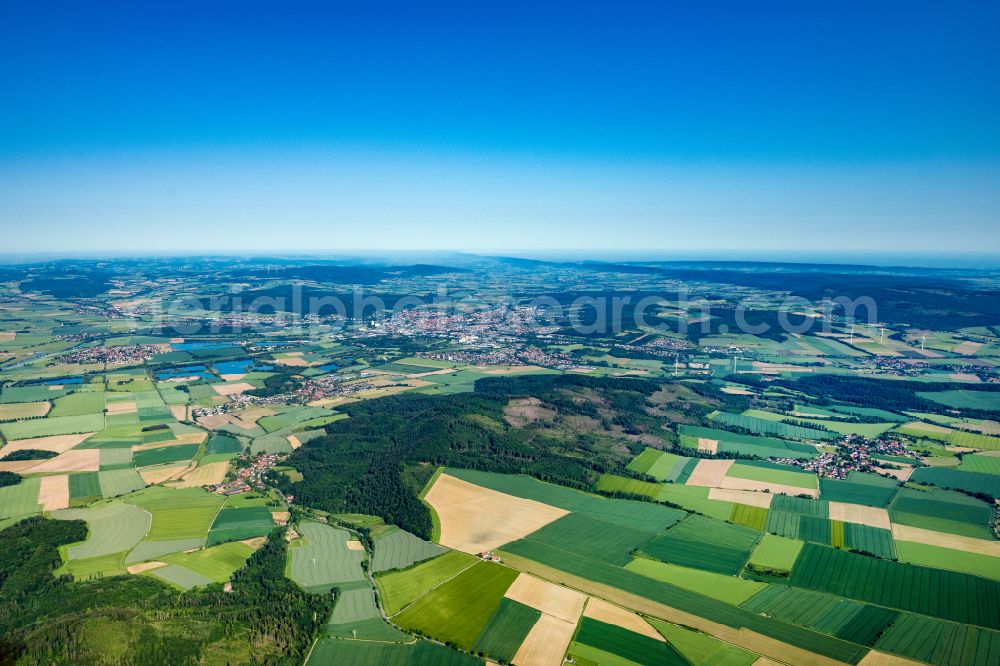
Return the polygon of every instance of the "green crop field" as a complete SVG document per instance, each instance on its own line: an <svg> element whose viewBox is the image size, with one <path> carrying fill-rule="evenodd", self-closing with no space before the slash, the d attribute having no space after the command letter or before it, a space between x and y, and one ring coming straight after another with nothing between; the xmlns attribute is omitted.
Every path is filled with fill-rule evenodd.
<svg viewBox="0 0 1000 666"><path fill-rule="evenodd" d="M308 659L307 666L481 666L483 661L475 656L457 651L421 639L413 644L400 644L331 639L325 639L317 642Z"/></svg>
<svg viewBox="0 0 1000 666"><path fill-rule="evenodd" d="M629 571L660 581L697 592L728 603L738 605L764 588L767 584L716 573L667 563L640 557L628 563L624 568Z"/></svg>
<svg viewBox="0 0 1000 666"><path fill-rule="evenodd" d="M895 541L895 548L899 561L923 566L962 572L993 579L1000 580L1000 558L976 553L966 552L954 549L907 541Z"/></svg>
<svg viewBox="0 0 1000 666"><path fill-rule="evenodd" d="M146 509L153 515L152 525L147 539L151 541L168 541L180 539L205 538L216 516L225 500L221 496L210 493L200 488L176 489L154 486L129 496L128 502Z"/></svg>
<svg viewBox="0 0 1000 666"><path fill-rule="evenodd" d="M872 527L871 526L851 523L844 523L843 527L844 531L844 546L852 550L868 553L887 559L896 559L896 554L892 534L890 530Z"/></svg>
<svg viewBox="0 0 1000 666"><path fill-rule="evenodd" d="M647 448L628 464L628 468L634 471L647 474L661 481L675 481L689 459L684 457L650 448Z"/></svg>
<svg viewBox="0 0 1000 666"><path fill-rule="evenodd" d="M757 613L765 613L773 617L863 645L870 645L885 628L898 616L897 612L826 594L779 585L771 585L744 603L742 607Z"/></svg>
<svg viewBox="0 0 1000 666"><path fill-rule="evenodd" d="M638 552L653 559L714 572L736 575L742 569L760 535L757 531L697 515L692 515L662 535L656 537L644 545Z"/></svg>
<svg viewBox="0 0 1000 666"><path fill-rule="evenodd" d="M229 541L243 540L256 537L265 536L273 529L274 523L271 513L265 506L253 506L242 508L222 508L209 530L207 542L209 546Z"/></svg>
<svg viewBox="0 0 1000 666"><path fill-rule="evenodd" d="M4 519L19 516L24 516L41 512L41 507L38 503L38 497L40 482L39 478L26 478L16 485L0 487L0 519Z"/></svg>
<svg viewBox="0 0 1000 666"><path fill-rule="evenodd" d="M122 469L103 471L98 473L99 484L101 488L102 496L106 498L114 497L122 495L144 488L146 485L139 474L133 469Z"/></svg>
<svg viewBox="0 0 1000 666"><path fill-rule="evenodd" d="M125 557L125 564L129 565L140 562L156 559L160 556L201 548L205 545L206 540L204 537L196 538L154 541L143 541L136 545Z"/></svg>
<svg viewBox="0 0 1000 666"><path fill-rule="evenodd" d="M57 574L68 573L78 580L86 580L91 578L123 575L127 573L123 567L122 562L124 553L113 553L93 558L68 560L57 570Z"/></svg>
<svg viewBox="0 0 1000 666"><path fill-rule="evenodd" d="M787 437L797 439L828 440L840 438L839 434L820 430L792 425L772 420L723 412L717 412L711 416L712 420L721 424L745 429L760 435L771 435L779 437Z"/></svg>
<svg viewBox="0 0 1000 666"><path fill-rule="evenodd" d="M100 448L100 466L102 470L113 469L132 466L132 450L130 446L126 446L114 447L109 446Z"/></svg>
<svg viewBox="0 0 1000 666"><path fill-rule="evenodd" d="M68 546L66 550L68 559L87 559L130 550L146 536L151 524L151 517L149 513L133 505L119 502L114 502L84 509L67 509L53 512L52 517L63 520L85 520L89 531L87 539L82 543Z"/></svg>
<svg viewBox="0 0 1000 666"><path fill-rule="evenodd" d="M391 615L400 611L429 589L454 576L478 561L474 556L456 551L448 551L447 553L406 570L387 573L377 577L376 581L386 613Z"/></svg>
<svg viewBox="0 0 1000 666"><path fill-rule="evenodd" d="M361 588L345 591L338 595L334 609L328 622L328 626L348 625L379 616L375 601L375 596L372 588Z"/></svg>
<svg viewBox="0 0 1000 666"><path fill-rule="evenodd" d="M687 661L675 650L665 642L656 640L614 625L598 621L585 616L580 620L574 640L577 643L598 649L636 664L653 664L665 666L687 666Z"/></svg>
<svg viewBox="0 0 1000 666"><path fill-rule="evenodd" d="M367 559L366 551L348 549L346 542L354 538L349 532L316 522L304 522L299 525L299 530L302 536L302 542L289 550L289 577L301 586L311 591L325 591L337 584L361 581L366 579L361 563ZM254 509L227 509L222 512L233 511L243 512L260 509L267 511L262 506Z"/></svg>
<svg viewBox="0 0 1000 666"><path fill-rule="evenodd" d="M678 430L682 437L711 439L719 442L719 450L732 453L740 453L746 455L754 455L764 458L769 457L812 458L818 455L816 448L811 445L774 438L733 433L725 430L685 425L681 425Z"/></svg>
<svg viewBox="0 0 1000 666"><path fill-rule="evenodd" d="M1000 582L976 577L961 573L928 568L882 560L806 543L793 571L789 582L795 586L932 616L943 619L995 629L1000 628L1000 617L994 612L1000 599Z"/></svg>
<svg viewBox="0 0 1000 666"><path fill-rule="evenodd" d="M973 409L996 412L1000 410L1000 393L983 391L967 390L949 390L936 392L918 392L917 395L921 397L955 409Z"/></svg>
<svg viewBox="0 0 1000 666"><path fill-rule="evenodd" d="M651 539L653 534L649 532L635 530L587 516L583 514L569 513L524 538L549 544L571 552L575 552L616 565L623 565L630 560L630 554Z"/></svg>
<svg viewBox="0 0 1000 666"><path fill-rule="evenodd" d="M889 627L875 645L878 650L929 663L951 666L994 666L1000 653L1000 633L904 613L893 625Z"/></svg>
<svg viewBox="0 0 1000 666"><path fill-rule="evenodd" d="M961 463L954 469L965 472L972 472L986 474L1000 475L1000 456L977 454L963 456Z"/></svg>
<svg viewBox="0 0 1000 666"><path fill-rule="evenodd" d="M52 410L48 416L55 417L69 417L103 413L105 406L105 394L101 392L76 392L69 395L58 398L54 401Z"/></svg>
<svg viewBox="0 0 1000 666"><path fill-rule="evenodd" d="M711 636L689 628L668 623L650 617L647 621L662 635L666 638L670 645L692 664L702 664L714 666L751 666L759 657L754 653L722 641Z"/></svg>
<svg viewBox="0 0 1000 666"><path fill-rule="evenodd" d="M690 486L675 484L665 484L658 500L669 502L690 511L697 512L719 520L729 520L735 503L710 499L708 497L710 489L706 487Z"/></svg>
<svg viewBox="0 0 1000 666"><path fill-rule="evenodd" d="M994 538L989 526L992 515L992 510L989 504L955 492L936 489L919 490L912 488L903 488L890 507L889 511L892 522L917 527L978 538L989 539Z"/></svg>
<svg viewBox="0 0 1000 666"><path fill-rule="evenodd" d="M628 463L627 468L637 472L649 474L651 468L665 453L659 450L648 447Z"/></svg>
<svg viewBox="0 0 1000 666"><path fill-rule="evenodd" d="M607 473L601 476L596 485L596 490L611 493L627 493L633 495L646 497L654 501L658 498L662 488L661 484L638 480Z"/></svg>
<svg viewBox="0 0 1000 666"><path fill-rule="evenodd" d="M96 499L102 497L98 472L84 472L70 475L69 478L70 501L84 501L90 499Z"/></svg>
<svg viewBox="0 0 1000 666"><path fill-rule="evenodd" d="M820 500L784 495L777 495L773 498L770 509L772 513L777 511L794 513L802 515L813 516L823 518L829 518L829 503L825 500Z"/></svg>
<svg viewBox="0 0 1000 666"><path fill-rule="evenodd" d="M168 564L167 566L161 567L147 571L144 575L149 575L159 579L181 590L188 590L193 588L212 584L212 580L192 570L182 566L174 564Z"/></svg>
<svg viewBox="0 0 1000 666"><path fill-rule="evenodd" d="M138 467L142 467L180 461L187 461L194 457L198 451L200 445L196 444L181 444L136 451L133 453L134 464Z"/></svg>
<svg viewBox="0 0 1000 666"><path fill-rule="evenodd" d="M541 615L539 611L507 598L502 598L492 616L475 641L473 650L478 653L482 653L494 659L511 662L525 638Z"/></svg>
<svg viewBox="0 0 1000 666"><path fill-rule="evenodd" d="M58 435L97 432L103 430L105 422L103 413L79 416L49 417L24 421L4 423L0 424L0 431L7 440L16 440Z"/></svg>
<svg viewBox="0 0 1000 666"><path fill-rule="evenodd" d="M266 416L258 420L258 424L268 433L272 433L295 425L302 422L321 417L329 417L335 414L329 410L315 407L296 407L277 415L271 416Z"/></svg>
<svg viewBox="0 0 1000 666"><path fill-rule="evenodd" d="M243 449L242 445L239 440L234 437L228 435L212 434L209 438L207 443L206 450L207 454L242 453Z"/></svg>
<svg viewBox="0 0 1000 666"><path fill-rule="evenodd" d="M928 467L914 470L910 478L911 482L917 482L949 489L988 495L995 498L1000 498L1000 475L993 473L984 473L953 469Z"/></svg>
<svg viewBox="0 0 1000 666"><path fill-rule="evenodd" d="M409 567L413 564L436 556L444 552L444 548L438 545L427 542L403 530L397 529L379 535L374 540L374 550L372 570L378 572Z"/></svg>
<svg viewBox="0 0 1000 666"><path fill-rule="evenodd" d="M161 556L159 560L172 564L179 565L185 568L205 577L214 582L221 583L229 580L234 572L243 567L246 561L255 550L251 547L239 542L231 542L199 550L189 553L175 553Z"/></svg>
<svg viewBox="0 0 1000 666"><path fill-rule="evenodd" d="M820 493L824 500L843 502L878 507L887 507L898 492L897 482L878 478L879 482L867 482L863 476L852 475L846 480L841 480L825 478L820 479Z"/></svg>
<svg viewBox="0 0 1000 666"><path fill-rule="evenodd" d="M779 571L790 572L804 544L802 541L766 533L750 557L749 564L761 569Z"/></svg>
<svg viewBox="0 0 1000 666"><path fill-rule="evenodd" d="M759 461L739 461L732 465L726 475L730 477L794 486L798 488L813 489L818 488L816 473L806 472L798 468Z"/></svg>
<svg viewBox="0 0 1000 666"><path fill-rule="evenodd" d="M742 525L756 530L763 531L767 522L768 513L768 509L760 507L751 506L737 503L734 507L728 521L738 525Z"/></svg>
<svg viewBox="0 0 1000 666"><path fill-rule="evenodd" d="M441 585L419 599L393 618L395 623L407 628L420 631L439 640L453 643L466 650L471 649L477 638L492 616L506 591L518 574L517 570L486 562L479 562Z"/></svg>

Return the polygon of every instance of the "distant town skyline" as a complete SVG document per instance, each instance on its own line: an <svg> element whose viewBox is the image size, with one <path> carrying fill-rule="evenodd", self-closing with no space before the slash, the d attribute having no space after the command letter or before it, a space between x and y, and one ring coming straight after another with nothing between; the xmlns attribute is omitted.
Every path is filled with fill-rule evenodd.
<svg viewBox="0 0 1000 666"><path fill-rule="evenodd" d="M849 2L827 8L780 1L747 5L700 3L506 3L502 9L448 2L408 7L382 1L355 5L305 2L282 8L268 3L25 3L0 0L0 82L6 98L0 110L0 252L270 252L316 250L632 251L765 253L778 251L982 254L1000 253L1000 45L1000 7L990 2L929 3Z"/></svg>

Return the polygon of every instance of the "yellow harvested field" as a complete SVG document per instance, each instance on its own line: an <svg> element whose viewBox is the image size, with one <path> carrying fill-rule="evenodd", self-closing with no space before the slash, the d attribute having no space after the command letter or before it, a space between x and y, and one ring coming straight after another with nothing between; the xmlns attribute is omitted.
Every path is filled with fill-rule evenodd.
<svg viewBox="0 0 1000 666"><path fill-rule="evenodd" d="M69 486L69 476L64 474L62 475L57 475L41 477L40 482L38 498L38 502L42 507L42 511L51 511L68 508L70 499Z"/></svg>
<svg viewBox="0 0 1000 666"><path fill-rule="evenodd" d="M712 460L706 459L699 461L690 476L686 485L709 487L721 487L722 482L734 461L732 460Z"/></svg>
<svg viewBox="0 0 1000 666"><path fill-rule="evenodd" d="M916 421L905 424L905 428L917 431L921 431L931 433L947 435L953 431L950 428L930 423L919 421Z"/></svg>
<svg viewBox="0 0 1000 666"><path fill-rule="evenodd" d="M289 443L293 450L299 448L302 444L300 440L294 435L287 435L285 438Z"/></svg>
<svg viewBox="0 0 1000 666"><path fill-rule="evenodd" d="M0 404L0 420L22 419L46 416L51 408L50 402L35 402L33 403L22 403Z"/></svg>
<svg viewBox="0 0 1000 666"><path fill-rule="evenodd" d="M718 440L705 438L698 438L698 451L706 452L712 454L717 454L719 442Z"/></svg>
<svg viewBox="0 0 1000 666"><path fill-rule="evenodd" d="M241 540L240 542L253 548L256 550L266 542L268 537L256 537L251 539Z"/></svg>
<svg viewBox="0 0 1000 666"><path fill-rule="evenodd" d="M875 471L881 474L887 474L901 481L908 481L914 470L914 467L907 467L900 469L891 469L876 467Z"/></svg>
<svg viewBox="0 0 1000 666"><path fill-rule="evenodd" d="M274 359L277 364L293 367L305 367L310 364L304 359L299 357L291 357L289 358L284 358Z"/></svg>
<svg viewBox="0 0 1000 666"><path fill-rule="evenodd" d="M745 479L733 477L725 477L719 485L719 487L731 489L757 491L767 491L771 493L794 495L806 494L812 497L818 497L819 493L818 489L813 489L805 488L783 484ZM689 480L688 485L692 485Z"/></svg>
<svg viewBox="0 0 1000 666"><path fill-rule="evenodd" d="M100 449L72 449L59 454L55 457L44 461L30 468L32 473L73 472L92 471L98 471L100 467Z"/></svg>
<svg viewBox="0 0 1000 666"><path fill-rule="evenodd" d="M893 524L892 529L893 537L898 541L910 541L925 544L996 557L1000 557L1000 541L994 541L939 532L915 527Z"/></svg>
<svg viewBox="0 0 1000 666"><path fill-rule="evenodd" d="M133 413L137 412L137 406L135 402L109 402L106 406L106 410L108 414L116 414Z"/></svg>
<svg viewBox="0 0 1000 666"><path fill-rule="evenodd" d="M476 370L493 375L502 375L523 373L530 372L544 371L545 369L539 366L533 365L526 365L524 366L476 366Z"/></svg>
<svg viewBox="0 0 1000 666"><path fill-rule="evenodd" d="M425 372L408 374L405 376L412 378L418 378L435 375L442 374L447 374L451 372L455 372L453 368L442 368L440 369L436 369Z"/></svg>
<svg viewBox="0 0 1000 666"><path fill-rule="evenodd" d="M982 343L969 341L965 341L957 345L953 350L953 352L958 354L967 355L975 354L979 349L983 347Z"/></svg>
<svg viewBox="0 0 1000 666"><path fill-rule="evenodd" d="M157 561L152 561L133 565L126 568L129 574L136 574L166 566L166 563Z"/></svg>
<svg viewBox="0 0 1000 666"><path fill-rule="evenodd" d="M4 461L0 460L0 471L6 471L18 473L31 467L39 463L37 460L16 461Z"/></svg>
<svg viewBox="0 0 1000 666"><path fill-rule="evenodd" d="M776 661L767 657L761 657L753 662L752 666L783 666L782 662Z"/></svg>
<svg viewBox="0 0 1000 666"><path fill-rule="evenodd" d="M746 396L750 395L754 395L754 393L748 389L731 386L724 386L720 388L721 392L732 395L742 395Z"/></svg>
<svg viewBox="0 0 1000 666"><path fill-rule="evenodd" d="M222 461L207 464L196 468L183 476L179 482L173 487L184 488L197 487L222 483L225 479L230 465L229 461Z"/></svg>
<svg viewBox="0 0 1000 666"><path fill-rule="evenodd" d="M188 420L189 417L188 412L188 407L183 405L175 405L168 407L172 415L176 420L181 421Z"/></svg>
<svg viewBox="0 0 1000 666"><path fill-rule="evenodd" d="M763 508L770 508L774 495L770 493L756 492L752 491L720 488L710 488L708 496L709 499L738 503Z"/></svg>
<svg viewBox="0 0 1000 666"><path fill-rule="evenodd" d="M225 374L219 375L223 380L229 382L242 380L246 375L246 373L240 373L236 374Z"/></svg>
<svg viewBox="0 0 1000 666"><path fill-rule="evenodd" d="M810 373L814 370L810 367L798 365L781 363L774 363L754 361L752 365L755 371L765 374L796 373Z"/></svg>
<svg viewBox="0 0 1000 666"><path fill-rule="evenodd" d="M565 515L568 511L531 500L523 499L474 485L446 474L441 474L427 494L425 499L437 513L441 524L440 544L454 549L473 554L491 550L529 534Z"/></svg>
<svg viewBox="0 0 1000 666"><path fill-rule="evenodd" d="M50 385L49 388L50 391L56 391L65 389L63 385Z"/></svg>
<svg viewBox="0 0 1000 666"><path fill-rule="evenodd" d="M16 332L8 331L2 331L0 334L0 342L13 342L16 338Z"/></svg>
<svg viewBox="0 0 1000 666"><path fill-rule="evenodd" d="M582 612L587 599L586 595L566 587L554 584L521 572L508 589L504 596L544 613L568 622L576 623Z"/></svg>
<svg viewBox="0 0 1000 666"><path fill-rule="evenodd" d="M364 546L360 541L356 540L346 540L346 546L348 550L359 551L364 551Z"/></svg>
<svg viewBox="0 0 1000 666"><path fill-rule="evenodd" d="M167 464L140 468L137 470L144 482L148 484L158 484L181 475L190 466L185 464Z"/></svg>
<svg viewBox="0 0 1000 666"><path fill-rule="evenodd" d="M923 662L914 661L897 656L882 652L871 650L865 656L858 664L858 666L921 666ZM752 665L757 666L757 661Z"/></svg>
<svg viewBox="0 0 1000 666"><path fill-rule="evenodd" d="M502 556L507 564L522 571L527 571L551 580L563 583L590 594L598 596L648 616L693 628L758 654L772 657L784 664L807 664L821 666L844 666L841 662L746 629L737 629L711 621L683 610L662 604L608 585L588 580L504 551Z"/></svg>
<svg viewBox="0 0 1000 666"><path fill-rule="evenodd" d="M247 382L239 382L241 383L213 385L212 388L220 395L228 396L241 394L246 391L253 390L257 387Z"/></svg>
<svg viewBox="0 0 1000 666"><path fill-rule="evenodd" d="M886 529L891 529L890 518L885 508L872 507L841 502L831 501L829 505L829 519Z"/></svg>
<svg viewBox="0 0 1000 666"><path fill-rule="evenodd" d="M948 375L950 379L957 381L976 383L981 381L978 375L973 374L969 373L952 373Z"/></svg>
<svg viewBox="0 0 1000 666"><path fill-rule="evenodd" d="M71 449L95 434L96 433L81 433L83 434L62 435L28 439L10 441L7 446L0 450L0 458L14 451L28 449L52 451L62 453Z"/></svg>
<svg viewBox="0 0 1000 666"><path fill-rule="evenodd" d="M583 614L586 617L623 628L638 634L660 641L665 643L664 637L639 615L616 605L595 597L590 597Z"/></svg>
<svg viewBox="0 0 1000 666"><path fill-rule="evenodd" d="M537 621L530 631L514 657L513 662L519 666L561 666L563 658L575 631L576 623L562 620L549 615L543 614Z"/></svg>
<svg viewBox="0 0 1000 666"><path fill-rule="evenodd" d="M290 512L286 511L272 511L271 514L275 524L280 525L286 525L290 518Z"/></svg>

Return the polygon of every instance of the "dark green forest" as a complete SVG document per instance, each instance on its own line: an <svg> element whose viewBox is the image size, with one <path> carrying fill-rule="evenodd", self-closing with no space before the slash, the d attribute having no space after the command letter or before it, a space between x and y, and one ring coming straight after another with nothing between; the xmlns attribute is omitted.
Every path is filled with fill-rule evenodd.
<svg viewBox="0 0 1000 666"><path fill-rule="evenodd" d="M276 530L232 580L232 592L225 592L221 584L181 593L152 578L128 575L76 582L69 576L53 576L53 572L61 563L58 546L83 540L88 532L84 522L30 518L0 531L0 546L5 554L0 560L0 664L75 664L92 663L151 664L299 664L333 607L332 597L307 593L284 577L286 546L283 528Z"/></svg>
<svg viewBox="0 0 1000 666"><path fill-rule="evenodd" d="M407 394L356 403L342 408L350 417L327 426L327 436L315 439L295 451L286 462L303 474L303 481L290 482L285 475L273 474L273 481L300 503L336 513L355 512L376 515L424 538L430 538L432 517L418 498L419 486L409 480L423 475L407 472L416 466L454 466L496 472L522 474L572 487L590 489L603 471L622 471L633 451L621 447L623 436L610 433L643 432L653 434L662 429L662 420L647 413L647 401L661 386L642 379L584 377L568 375L484 378L476 383L474 393L439 396ZM559 432L543 423L514 428L504 419L504 408L512 399L538 398L545 408L561 417ZM567 417L584 417L596 425L593 431L567 429Z"/></svg>

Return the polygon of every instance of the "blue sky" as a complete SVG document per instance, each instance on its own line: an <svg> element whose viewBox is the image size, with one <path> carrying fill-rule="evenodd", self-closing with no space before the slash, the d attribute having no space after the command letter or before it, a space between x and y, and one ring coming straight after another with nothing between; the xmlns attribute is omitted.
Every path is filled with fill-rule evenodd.
<svg viewBox="0 0 1000 666"><path fill-rule="evenodd" d="M1000 251L1000 5L995 2L733 2L277 3L230 2L90 3L0 0L0 226L8 251L464 249L852 250L872 245L907 252Z"/></svg>

